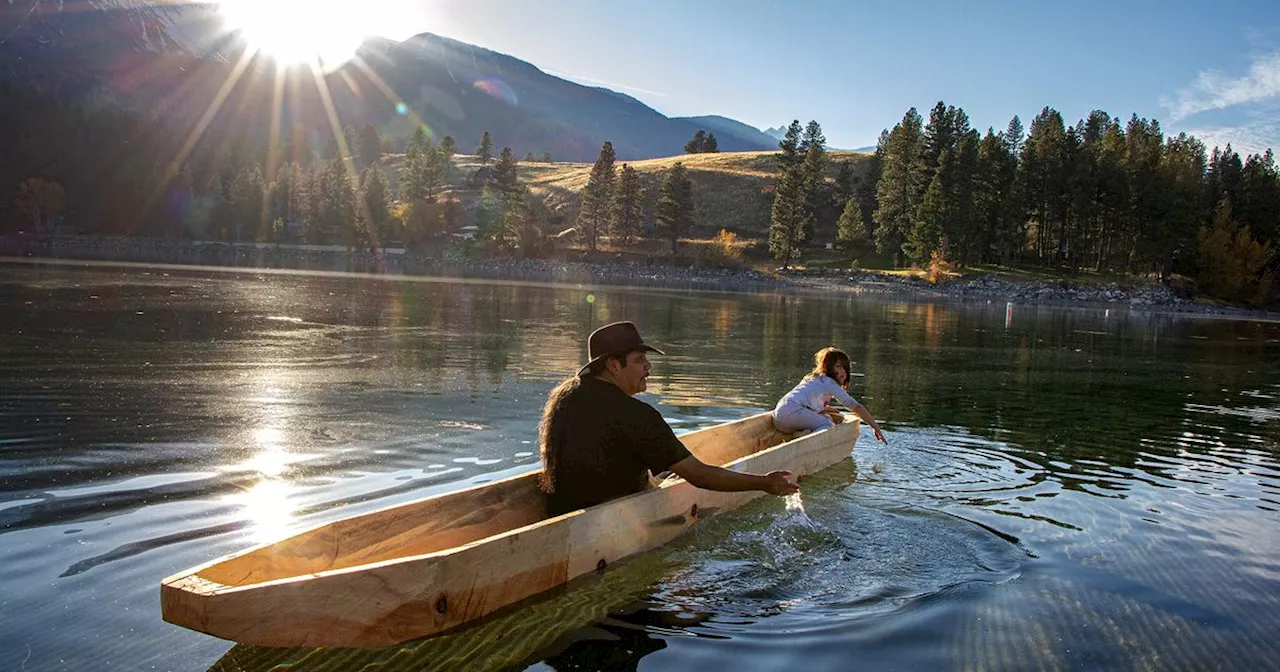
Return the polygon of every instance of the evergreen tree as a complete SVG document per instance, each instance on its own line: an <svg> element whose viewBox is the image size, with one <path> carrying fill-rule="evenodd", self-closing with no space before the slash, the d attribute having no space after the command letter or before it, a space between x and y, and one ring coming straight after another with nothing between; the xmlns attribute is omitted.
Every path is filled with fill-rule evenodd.
<svg viewBox="0 0 1280 672"><path fill-rule="evenodd" d="M486 165L492 157L493 144L490 132L486 130L483 134L475 153L480 160L482 166Z"/></svg>
<svg viewBox="0 0 1280 672"><path fill-rule="evenodd" d="M623 164L616 184L611 214L611 235L623 245L629 245L640 235L643 224L643 191L637 171L627 164Z"/></svg>
<svg viewBox="0 0 1280 672"><path fill-rule="evenodd" d="M915 108L911 108L904 116L903 120L892 129L885 140L881 176L876 189L875 232L877 250L883 253L898 253L914 223L916 212L924 196L925 182L923 121Z"/></svg>
<svg viewBox="0 0 1280 672"><path fill-rule="evenodd" d="M348 125L344 127L342 140L344 144L341 147L344 158L353 158L357 156L357 152L359 145L359 134L353 126Z"/></svg>
<svg viewBox="0 0 1280 672"><path fill-rule="evenodd" d="M399 175L399 187L401 199L406 202L413 202L427 198L431 192L431 180L428 154L431 150L431 144L424 128L419 126L415 131L406 150Z"/></svg>
<svg viewBox="0 0 1280 672"><path fill-rule="evenodd" d="M1183 259L1189 261L1194 258L1196 231L1208 217L1209 209L1203 188L1207 167L1206 147L1198 140L1183 133L1166 141L1161 164L1161 183L1166 194L1163 201L1167 208L1162 225L1154 232L1150 243L1154 259L1158 261L1161 281L1168 285L1176 260Z"/></svg>
<svg viewBox="0 0 1280 672"><path fill-rule="evenodd" d="M676 255L678 241L681 236L687 233L693 225L694 217L694 207L692 183L682 162L677 162L667 171L662 183L655 218L655 228L671 239L672 247L672 257Z"/></svg>
<svg viewBox="0 0 1280 672"><path fill-rule="evenodd" d="M819 218L825 216L830 197L825 178L825 169L826 159L823 144L815 141L809 143L805 153L805 159L799 169L803 180L803 206L802 219L804 228L802 240L814 240Z"/></svg>
<svg viewBox="0 0 1280 672"><path fill-rule="evenodd" d="M784 137L779 143L780 153L778 157L779 169L784 171L803 162L804 155L800 147L802 128L798 120L793 120L786 130Z"/></svg>
<svg viewBox="0 0 1280 672"><path fill-rule="evenodd" d="M944 233L942 225L948 216L943 172L935 175L926 192L917 216L902 247L913 262L922 266L928 263L935 252L941 251ZM944 150L945 155L951 150Z"/></svg>
<svg viewBox="0 0 1280 672"><path fill-rule="evenodd" d="M610 211L613 200L616 155L611 142L605 141L590 174L587 185L582 192L581 208L577 221L580 237L587 242L589 249L594 252L597 248L598 238L610 221Z"/></svg>
<svg viewBox="0 0 1280 672"><path fill-rule="evenodd" d="M535 155L530 151L525 155L524 160L527 163L532 163L536 161Z"/></svg>
<svg viewBox="0 0 1280 672"><path fill-rule="evenodd" d="M327 230L340 232L344 241L349 247L353 247L357 241L357 213L355 189L344 162L340 156L334 156L324 168L320 225Z"/></svg>
<svg viewBox="0 0 1280 672"><path fill-rule="evenodd" d="M268 185L267 194L266 217L267 221L274 222L278 219L284 221L294 221L295 217L293 212L291 196L296 189L297 174L298 170L296 162L289 162L281 166L274 180Z"/></svg>
<svg viewBox="0 0 1280 672"><path fill-rule="evenodd" d="M544 152L540 158L540 162L549 164L553 163L553 158L551 152Z"/></svg>
<svg viewBox="0 0 1280 672"><path fill-rule="evenodd" d="M1021 163L1025 199L1032 228L1028 233L1037 259L1042 263L1052 263L1058 247L1055 243L1058 232L1065 229L1070 193L1067 189L1070 163L1069 159L1071 146L1061 114L1047 106L1032 120L1031 129L1022 148Z"/></svg>
<svg viewBox="0 0 1280 672"><path fill-rule="evenodd" d="M771 223L769 231L769 249L774 258L781 261L783 270L788 268L791 260L799 255L800 247L807 229L805 198L805 177L803 172L798 166L783 171L775 189L774 201L771 211Z"/></svg>
<svg viewBox="0 0 1280 672"><path fill-rule="evenodd" d="M439 147L445 158L451 158L456 152L456 147L455 140L450 136L446 135L440 140Z"/></svg>
<svg viewBox="0 0 1280 672"><path fill-rule="evenodd" d="M1017 156L1011 153L1011 144L1007 143L1003 133L996 133L991 128L979 144L974 190L974 215L977 232L974 248L976 258L981 261L1005 261L1018 251L1021 228L1015 216L1017 195L1015 191L1017 175Z"/></svg>
<svg viewBox="0 0 1280 672"><path fill-rule="evenodd" d="M367 166L377 163L382 155L382 140L376 126L372 124L365 124L360 130L358 141L358 146L352 150L359 159L361 165Z"/></svg>
<svg viewBox="0 0 1280 672"><path fill-rule="evenodd" d="M846 159L839 162L837 168L837 172L833 188L833 196L838 202L843 203L849 199L856 196L856 182L853 169L853 163L851 159Z"/></svg>
<svg viewBox="0 0 1280 672"><path fill-rule="evenodd" d="M361 178L361 192L363 200L363 208L369 226L376 235L376 239L383 246L394 239L390 209L390 191L388 181L378 165L374 163L365 170Z"/></svg>
<svg viewBox="0 0 1280 672"><path fill-rule="evenodd" d="M876 148L867 162L862 179L857 181L856 192L856 197L859 201L864 228L873 239L876 231L874 215L877 207L877 189L880 182L886 149L889 138L889 130L885 129L880 133Z"/></svg>
<svg viewBox="0 0 1280 672"><path fill-rule="evenodd" d="M240 242L245 239L246 229L251 239L256 239L265 226L265 184L260 170L255 166L247 166L240 169L231 187L231 199L235 219L234 240Z"/></svg>
<svg viewBox="0 0 1280 672"><path fill-rule="evenodd" d="M702 151L704 153L719 153L718 142L714 134L715 133L708 133L703 144Z"/></svg>
<svg viewBox="0 0 1280 672"><path fill-rule="evenodd" d="M1003 134L1002 138L1006 145L1006 150L1013 156L1019 156L1024 138L1024 130L1023 125L1019 117L1016 114L1010 121L1006 129Z"/></svg>
<svg viewBox="0 0 1280 672"><path fill-rule="evenodd" d="M423 154L422 165L422 183L425 188L425 198L432 198L447 182L451 166L451 161L442 150L428 146Z"/></svg>
<svg viewBox="0 0 1280 672"><path fill-rule="evenodd" d="M489 185L505 197L515 192L519 186L518 177L518 164L510 147L503 147L498 160L489 176Z"/></svg>
<svg viewBox="0 0 1280 672"><path fill-rule="evenodd" d="M815 120L810 120L804 129L802 138L798 146L798 153L801 155L806 155L812 147L816 146L820 149L825 149L826 139L822 131L820 124ZM792 131L788 128L788 135ZM798 122L792 122L798 125Z"/></svg>
<svg viewBox="0 0 1280 672"><path fill-rule="evenodd" d="M706 132L700 128L694 135L692 139L685 144L683 153L690 154L705 152Z"/></svg>
<svg viewBox="0 0 1280 672"><path fill-rule="evenodd" d="M846 199L845 206L837 222L837 238L838 242L860 246L866 246L872 242L863 217L861 204L856 197L850 197Z"/></svg>
<svg viewBox="0 0 1280 672"><path fill-rule="evenodd" d="M1131 116L1125 131L1127 150L1125 170L1127 175L1129 200L1127 217L1130 228L1124 233L1131 243L1128 256L1130 270L1153 270L1160 257L1160 230L1169 211L1168 192L1163 187L1161 166L1164 161L1164 137L1157 121L1138 118L1136 114Z"/></svg>

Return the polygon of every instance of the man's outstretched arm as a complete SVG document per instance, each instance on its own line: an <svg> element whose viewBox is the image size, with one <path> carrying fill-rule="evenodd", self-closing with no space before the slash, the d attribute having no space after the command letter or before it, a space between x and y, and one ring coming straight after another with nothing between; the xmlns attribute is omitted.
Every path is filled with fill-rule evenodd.
<svg viewBox="0 0 1280 672"><path fill-rule="evenodd" d="M777 496L785 496L799 491L799 487L788 479L792 472L787 471L775 471L765 475L746 474L707 464L692 455L675 463L670 470L699 488L718 491L735 492L759 490Z"/></svg>

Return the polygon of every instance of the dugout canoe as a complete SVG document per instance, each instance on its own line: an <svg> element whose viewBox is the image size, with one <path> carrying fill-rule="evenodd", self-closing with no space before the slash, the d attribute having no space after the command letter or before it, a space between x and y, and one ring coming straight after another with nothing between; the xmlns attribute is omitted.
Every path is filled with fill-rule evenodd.
<svg viewBox="0 0 1280 672"><path fill-rule="evenodd" d="M627 557L665 544L706 516L740 506L763 492L726 493L702 490L675 476L646 491L551 518L533 472L337 520L170 576L161 582L162 616L168 622L244 644L280 647L382 647L446 632ZM811 474L850 455L860 427L855 417L829 430L795 437L776 431L768 413L683 434L681 441L702 461L756 474L784 468L799 476Z"/></svg>

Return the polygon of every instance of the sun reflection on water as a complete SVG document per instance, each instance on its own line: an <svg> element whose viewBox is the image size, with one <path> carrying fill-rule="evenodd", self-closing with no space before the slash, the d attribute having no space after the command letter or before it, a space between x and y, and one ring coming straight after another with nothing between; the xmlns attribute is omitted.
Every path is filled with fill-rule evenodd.
<svg viewBox="0 0 1280 672"><path fill-rule="evenodd" d="M251 537L255 543L274 541L285 537L290 531L296 506L290 501L296 490L287 477L291 464L303 460L304 456L292 453L285 446L286 434L282 428L268 426L255 429L250 433L256 449L253 455L242 463L230 466L228 470L256 472L258 480L247 489L229 496L228 500L242 510L241 518L250 523Z"/></svg>

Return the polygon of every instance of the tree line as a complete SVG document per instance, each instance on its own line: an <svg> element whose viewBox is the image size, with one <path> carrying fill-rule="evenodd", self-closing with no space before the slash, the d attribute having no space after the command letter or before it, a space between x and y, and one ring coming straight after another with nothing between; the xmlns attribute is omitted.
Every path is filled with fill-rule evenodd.
<svg viewBox="0 0 1280 672"><path fill-rule="evenodd" d="M812 237L813 222L823 217L823 208L834 202L841 210L836 227L838 240L857 249L870 250L916 265L1026 264L1079 271L1151 273L1168 282L1174 272L1197 278L1201 289L1220 298L1262 305L1277 298L1280 263L1273 244L1280 232L1280 177L1271 150L1243 157L1229 146L1208 151L1201 141L1184 133L1166 137L1157 120L1132 116L1125 122L1099 109L1070 126L1058 111L1046 106L1025 129L1016 115L1002 131L973 129L963 109L938 102L926 122L914 107L892 128L883 132L859 186L845 182L844 167L833 185L823 175L820 127L814 121L802 131L794 121L781 143L769 241L772 254L786 265Z"/></svg>

